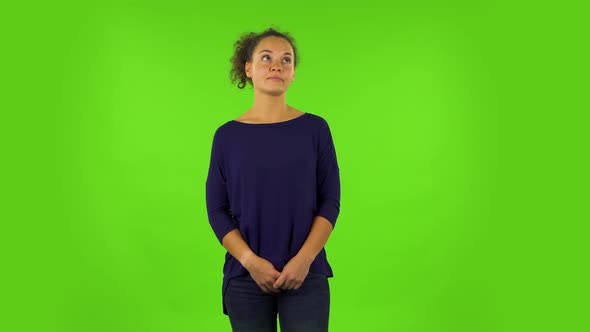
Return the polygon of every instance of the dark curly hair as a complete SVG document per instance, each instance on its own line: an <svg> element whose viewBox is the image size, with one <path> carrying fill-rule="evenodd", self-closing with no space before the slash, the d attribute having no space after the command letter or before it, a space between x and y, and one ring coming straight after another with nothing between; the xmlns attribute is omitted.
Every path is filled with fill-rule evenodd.
<svg viewBox="0 0 590 332"><path fill-rule="evenodd" d="M252 53L260 41L264 38L270 36L280 37L288 41L293 49L294 55L294 67L296 68L298 62L298 53L296 49L294 38L287 32L282 33L271 27L260 33L251 32L242 34L239 40L234 43L234 53L230 60L232 65L230 72L230 77L232 84L238 83L238 88L243 89L246 85L248 83L252 84L252 79L246 76L245 67L245 63L251 61Z"/></svg>

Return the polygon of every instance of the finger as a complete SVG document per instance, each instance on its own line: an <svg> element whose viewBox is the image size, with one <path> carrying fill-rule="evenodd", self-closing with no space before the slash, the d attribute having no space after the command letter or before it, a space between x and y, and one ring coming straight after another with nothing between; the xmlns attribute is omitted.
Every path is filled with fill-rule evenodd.
<svg viewBox="0 0 590 332"><path fill-rule="evenodd" d="M294 280L293 284L292 285L295 290L299 289L303 282L302 280Z"/></svg>
<svg viewBox="0 0 590 332"><path fill-rule="evenodd" d="M284 289L291 290L292 288L292 281L287 281L283 284L282 288Z"/></svg>
<svg viewBox="0 0 590 332"><path fill-rule="evenodd" d="M273 281L268 279L263 282L263 285L268 293L272 293L276 291L275 290L273 286Z"/></svg>
<svg viewBox="0 0 590 332"><path fill-rule="evenodd" d="M292 283L290 282L286 282L284 285L284 289L291 290L292 288Z"/></svg>
<svg viewBox="0 0 590 332"><path fill-rule="evenodd" d="M259 287L263 290L263 292L267 293L271 293L273 290L271 286L272 285L269 285L268 281L267 281L259 283Z"/></svg>
<svg viewBox="0 0 590 332"><path fill-rule="evenodd" d="M299 284L300 284L300 281L296 279L293 279L290 283L290 289L297 289Z"/></svg>
<svg viewBox="0 0 590 332"><path fill-rule="evenodd" d="M274 288L282 288L285 281L285 277L282 275L278 277L278 279L274 282L273 287Z"/></svg>
<svg viewBox="0 0 590 332"><path fill-rule="evenodd" d="M269 291L269 292L276 293L280 292L280 289L278 289L274 288L273 284L268 282L267 287Z"/></svg>

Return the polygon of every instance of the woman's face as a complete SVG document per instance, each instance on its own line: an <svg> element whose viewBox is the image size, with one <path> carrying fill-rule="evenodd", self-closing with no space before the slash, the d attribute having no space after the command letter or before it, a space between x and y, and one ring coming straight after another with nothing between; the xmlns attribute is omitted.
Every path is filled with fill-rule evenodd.
<svg viewBox="0 0 590 332"><path fill-rule="evenodd" d="M251 78L255 90L271 95L277 96L285 93L295 77L294 60L294 52L289 42L282 38L274 36L262 38L252 53L251 62L246 62L245 67L246 75Z"/></svg>

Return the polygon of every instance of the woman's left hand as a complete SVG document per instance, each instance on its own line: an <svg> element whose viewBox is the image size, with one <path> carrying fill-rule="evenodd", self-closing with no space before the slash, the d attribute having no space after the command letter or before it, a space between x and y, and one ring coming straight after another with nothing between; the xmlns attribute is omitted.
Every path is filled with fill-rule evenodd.
<svg viewBox="0 0 590 332"><path fill-rule="evenodd" d="M298 289L301 285L305 279L309 272L311 262L309 262L300 256L296 255L285 265L279 277L274 284L274 288L289 289Z"/></svg>

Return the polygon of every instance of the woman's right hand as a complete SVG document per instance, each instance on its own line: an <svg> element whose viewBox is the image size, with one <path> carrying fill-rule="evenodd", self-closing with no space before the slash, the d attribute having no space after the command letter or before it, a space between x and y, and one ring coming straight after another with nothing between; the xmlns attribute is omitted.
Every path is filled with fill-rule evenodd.
<svg viewBox="0 0 590 332"><path fill-rule="evenodd" d="M268 293L272 292L277 293L281 291L280 289L275 289L273 286L276 281L280 275L280 272L275 269L274 265L267 260L256 255L252 255L246 262L244 266L249 272L251 276L258 285L264 292Z"/></svg>

